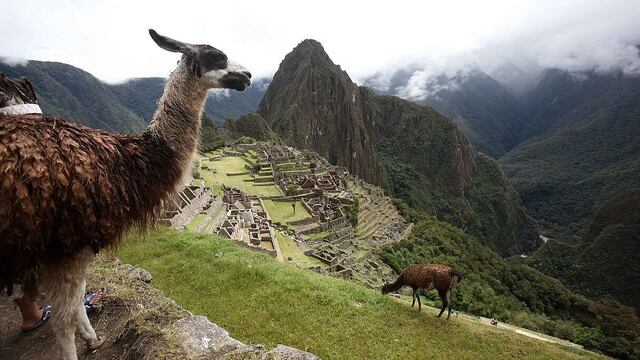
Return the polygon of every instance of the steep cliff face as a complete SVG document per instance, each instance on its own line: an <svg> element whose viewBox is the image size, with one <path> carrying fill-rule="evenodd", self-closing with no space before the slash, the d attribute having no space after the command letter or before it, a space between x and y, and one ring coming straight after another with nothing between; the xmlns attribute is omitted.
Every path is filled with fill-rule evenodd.
<svg viewBox="0 0 640 360"><path fill-rule="evenodd" d="M504 255L532 251L538 244L538 240L530 220L524 212L518 197L493 160L478 155L466 138L451 121L431 108L419 105L391 96L379 96L366 87L358 87L340 67L334 64L317 41L305 40L286 56L261 102L259 112L275 132L288 144L317 152L335 164L344 166L367 181L383 186L394 196L402 199L411 206L428 210L440 218L479 235L482 241Z"/></svg>
<svg viewBox="0 0 640 360"><path fill-rule="evenodd" d="M286 56L282 62L259 106L259 112L269 123L273 130L281 136L286 143L297 147L314 150L334 164L344 166L367 181L379 184L384 183L384 175L363 119L361 104L358 100L359 88L352 83L348 75L333 63L319 43L313 40L305 40Z"/></svg>

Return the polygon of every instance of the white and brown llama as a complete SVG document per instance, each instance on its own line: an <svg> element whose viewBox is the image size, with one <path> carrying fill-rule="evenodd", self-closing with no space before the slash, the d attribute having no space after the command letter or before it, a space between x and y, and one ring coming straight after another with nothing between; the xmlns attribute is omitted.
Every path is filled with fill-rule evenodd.
<svg viewBox="0 0 640 360"><path fill-rule="evenodd" d="M41 290L53 307L51 322L64 359L77 359L74 331L78 330L90 350L99 347L104 340L98 337L90 324L83 306L87 268L98 250L117 245L128 228L136 226L144 229L155 222L164 201L173 193L191 164L199 138L202 111L208 88L224 88L242 91L250 85L251 73L229 60L223 52L208 45L191 45L148 31L158 46L168 51L182 53L181 59L167 81L164 92L148 128L140 134L132 135L113 134L92 129L57 118L44 117L38 114L10 115L0 113L0 261L0 288L11 289L13 284L22 284L25 291L36 297Z"/></svg>

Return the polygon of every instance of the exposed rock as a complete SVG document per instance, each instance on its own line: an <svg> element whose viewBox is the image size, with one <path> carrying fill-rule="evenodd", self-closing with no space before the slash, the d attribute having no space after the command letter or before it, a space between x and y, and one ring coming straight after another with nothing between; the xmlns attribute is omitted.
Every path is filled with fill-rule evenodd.
<svg viewBox="0 0 640 360"><path fill-rule="evenodd" d="M285 345L279 344L273 351L280 359L287 360L319 360L320 358L314 354L290 347Z"/></svg>
<svg viewBox="0 0 640 360"><path fill-rule="evenodd" d="M182 341L181 345L183 349L189 355L194 357L206 354L216 356L220 356L238 349L244 346L240 341L232 338L226 330L212 323L205 316L190 316L178 320L174 325L174 329Z"/></svg>
<svg viewBox="0 0 640 360"><path fill-rule="evenodd" d="M141 268L134 268L129 274L129 276L135 279L137 279L147 283L151 282L153 278L151 274L146 270Z"/></svg>
<svg viewBox="0 0 640 360"><path fill-rule="evenodd" d="M269 350L263 345L246 345L230 336L228 332L215 324L210 322L206 317L200 316L189 316L176 321L173 326L173 330L181 340L181 344L182 350L186 352L187 357L192 358L219 358L227 360L251 359L260 360L319 360L320 358L313 354L284 345L278 345L275 349Z"/></svg>
<svg viewBox="0 0 640 360"><path fill-rule="evenodd" d="M118 264L117 267L118 270L122 270L124 271L131 272L135 268L133 265L129 264Z"/></svg>

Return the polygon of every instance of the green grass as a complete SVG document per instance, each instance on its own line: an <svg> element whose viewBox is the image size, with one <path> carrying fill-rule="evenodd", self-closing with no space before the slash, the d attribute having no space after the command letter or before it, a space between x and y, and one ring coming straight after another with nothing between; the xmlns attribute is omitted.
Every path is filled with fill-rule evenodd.
<svg viewBox="0 0 640 360"><path fill-rule="evenodd" d="M315 233L311 233L306 235L308 238L313 239L321 238L326 236L330 233L326 231L321 231L323 232Z"/></svg>
<svg viewBox="0 0 640 360"><path fill-rule="evenodd" d="M206 186L212 188L219 187L223 184L229 186L234 187L251 195L262 196L277 196L281 194L274 185L258 185L253 181L253 177L247 173L245 166L248 163L240 157L223 157L221 160L215 161L202 160L202 164L217 170L215 173L205 170L200 171L201 176L205 181ZM228 176L228 174L239 174L246 173L241 175L234 175Z"/></svg>
<svg viewBox="0 0 640 360"><path fill-rule="evenodd" d="M279 232L276 233L281 252L285 260L298 263L302 268L305 268L318 266L323 268L327 266L318 259L306 256L300 248L295 244L294 240L287 236ZM290 256L292 260L287 260Z"/></svg>
<svg viewBox="0 0 640 360"><path fill-rule="evenodd" d="M230 241L213 236L168 230L152 232L144 241L129 235L118 255L122 260L145 268L153 274L155 285L188 310L203 315L229 331L231 335L244 342L265 344L271 346L281 343L306 350L328 359L565 359L598 358L593 354L542 342L462 319L449 321L433 318L433 310L417 311L355 283L302 270L277 262L270 256L245 249ZM214 255L220 252L224 253L221 258Z"/></svg>
<svg viewBox="0 0 640 360"><path fill-rule="evenodd" d="M306 219L311 217L307 210L303 207L301 201L296 201L296 210L295 214L293 213L292 202L284 202L280 201L264 200L264 204L269 215L274 222L278 222L284 225L288 222L292 221L296 221Z"/></svg>
<svg viewBox="0 0 640 360"><path fill-rule="evenodd" d="M187 229L191 231L195 231L199 226L202 222L206 216L206 215L202 213L198 213L186 226Z"/></svg>

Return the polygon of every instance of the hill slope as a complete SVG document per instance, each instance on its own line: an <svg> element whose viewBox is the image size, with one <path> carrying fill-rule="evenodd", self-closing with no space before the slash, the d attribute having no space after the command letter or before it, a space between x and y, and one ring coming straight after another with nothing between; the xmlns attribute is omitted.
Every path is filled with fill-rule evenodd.
<svg viewBox="0 0 640 360"><path fill-rule="evenodd" d="M430 108L417 105L396 97L377 95L367 87L358 87L341 68L333 63L319 43L313 40L304 40L282 62L260 104L259 112L275 132L288 144L317 152L334 164L344 166L367 181L384 187L394 196L402 199L412 206L426 209L444 219L462 227L467 227L483 241L504 255L531 251L537 247L539 240L514 191L499 169L490 158L480 156L474 151L465 137L451 121Z"/></svg>
<svg viewBox="0 0 640 360"><path fill-rule="evenodd" d="M44 113L50 115L58 115L91 127L114 131L134 131L144 128L146 122L144 118L127 106L121 103L119 99L109 86L82 70L66 64L53 62L29 61L27 65L10 66L0 61L0 72L4 72L10 79L25 76L32 82L39 100L40 105Z"/></svg>
<svg viewBox="0 0 640 360"><path fill-rule="evenodd" d="M325 359L357 359L386 358L437 359L466 358L494 359L498 357L522 359L554 358L559 359L598 358L592 354L534 340L454 317L451 321L433 318L433 314L427 311L420 313L374 291L351 282L297 269L277 262L269 256L244 249L228 241L209 236L170 232L153 233L150 239L141 241L129 238L118 255L124 260L145 267L153 273L155 284L189 310L206 315L213 321L228 329L233 336L244 342L259 342L270 345L281 342L315 353Z"/></svg>
<svg viewBox="0 0 640 360"><path fill-rule="evenodd" d="M543 271L559 278L576 290L593 297L612 296L626 304L640 310L640 274L632 269L640 269L640 189L634 189L619 195L607 201L598 208L588 231L579 243L572 245L555 241L546 243L532 258L528 259L528 263Z"/></svg>

